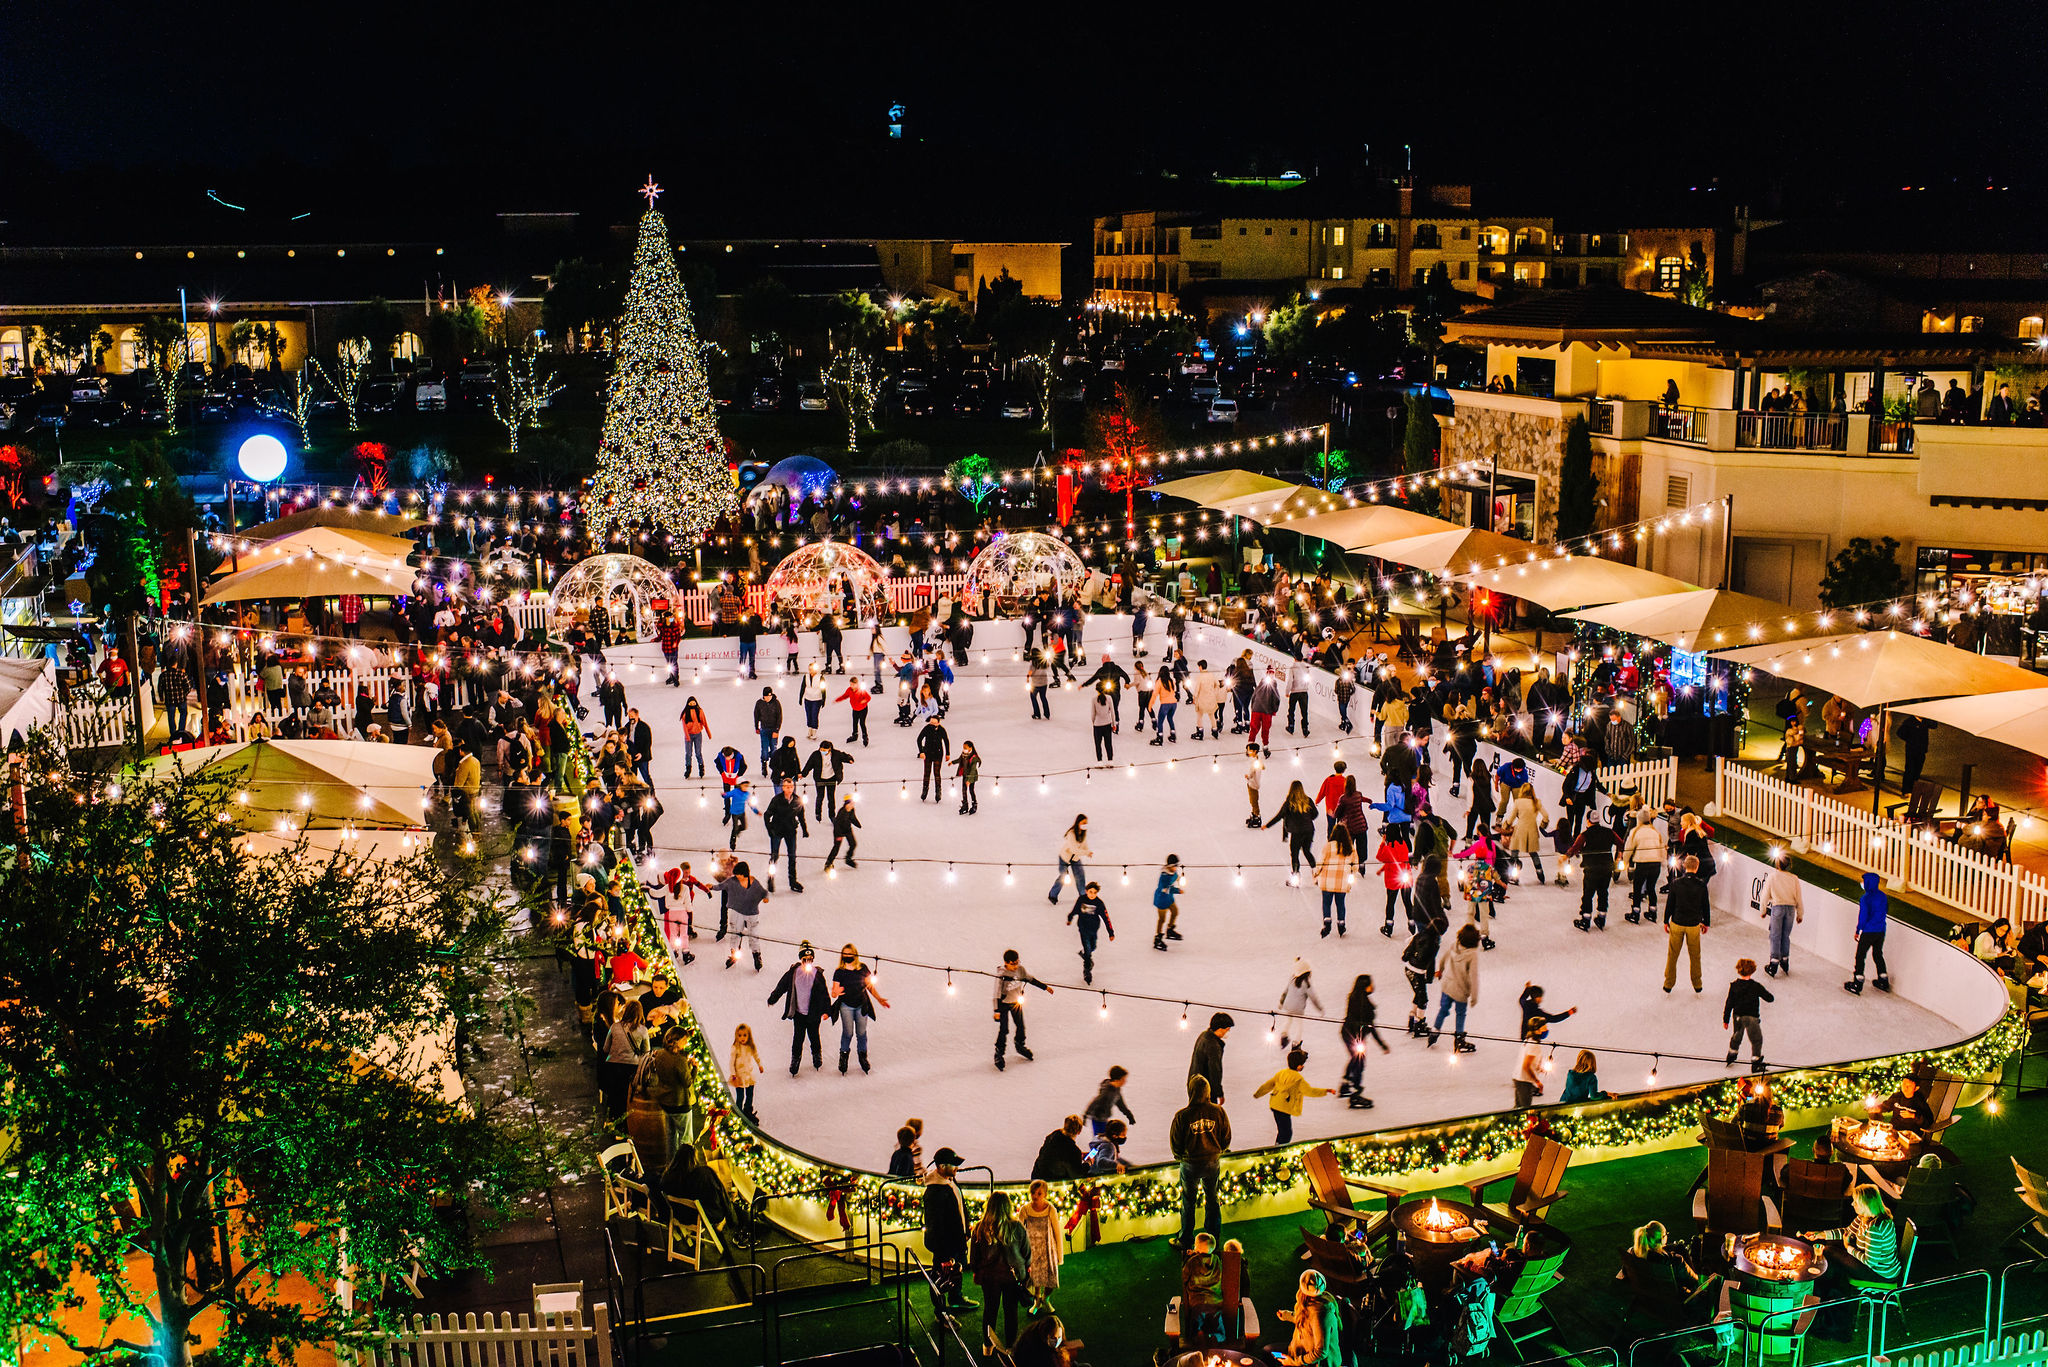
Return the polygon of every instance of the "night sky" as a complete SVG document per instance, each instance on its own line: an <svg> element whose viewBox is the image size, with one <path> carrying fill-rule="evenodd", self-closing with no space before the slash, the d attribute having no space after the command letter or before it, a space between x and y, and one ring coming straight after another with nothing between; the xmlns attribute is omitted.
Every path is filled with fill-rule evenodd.
<svg viewBox="0 0 2048 1367"><path fill-rule="evenodd" d="M1819 21L1794 8L1658 6L1662 18L1613 6L1502 8L1516 20L1435 9L1435 25L1396 27L1385 7L1289 6L1276 24L1241 6L1206 24L1192 7L911 7L661 6L661 18L618 20L620 6L15 4L0 7L0 218L47 227L115 215L168 226L207 214L206 189L267 218L314 212L325 222L500 209L633 208L628 191L650 170L676 193L662 206L699 229L849 235L929 219L934 230L1078 234L1087 214L1149 203L1214 171L1288 170L1356 178L1397 168L1409 143L1421 178L1476 182L1503 208L1555 212L1560 195L1650 209L1715 185L1720 201L1821 209L1909 184L1974 190L1989 182L2038 198L2048 109L2041 17L2025 5L1830 7ZM904 104L906 141L887 140L887 107Z"/></svg>

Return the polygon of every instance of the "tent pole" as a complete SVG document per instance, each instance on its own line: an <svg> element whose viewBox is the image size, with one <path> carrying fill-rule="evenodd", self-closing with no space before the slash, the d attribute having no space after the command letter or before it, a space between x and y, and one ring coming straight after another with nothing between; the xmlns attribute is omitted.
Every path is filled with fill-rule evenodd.
<svg viewBox="0 0 2048 1367"><path fill-rule="evenodd" d="M1882 782L1885 771L1885 750L1884 739L1888 716L1888 708L1880 703L1872 739L1872 762L1871 779L1872 801L1871 814L1874 820L1879 817L1882 792Z"/></svg>
<svg viewBox="0 0 2048 1367"><path fill-rule="evenodd" d="M1732 545L1733 537L1732 524L1733 494L1729 493L1723 497L1724 515L1722 546L1722 562L1719 588L1725 590L1729 588L1732 570Z"/></svg>

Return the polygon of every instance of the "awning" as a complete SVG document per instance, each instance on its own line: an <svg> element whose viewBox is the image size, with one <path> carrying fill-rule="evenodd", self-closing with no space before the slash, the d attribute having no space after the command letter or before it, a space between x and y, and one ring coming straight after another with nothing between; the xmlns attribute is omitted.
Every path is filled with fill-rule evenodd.
<svg viewBox="0 0 2048 1367"><path fill-rule="evenodd" d="M355 594L369 596L387 596L409 592L415 571L402 561L364 555L353 562L304 552L298 556L233 573L217 581L204 596L203 603L264 599L297 599Z"/></svg>
<svg viewBox="0 0 2048 1367"><path fill-rule="evenodd" d="M316 507L301 510L238 532L241 537L265 540L315 528L397 535L428 524L430 519L386 512L381 509L341 507Z"/></svg>
<svg viewBox="0 0 2048 1367"><path fill-rule="evenodd" d="M1368 551L1374 544L1433 533L1458 530L1455 525L1445 520L1388 504L1367 504L1269 524L1269 530L1291 532L1332 542L1347 551Z"/></svg>
<svg viewBox="0 0 2048 1367"><path fill-rule="evenodd" d="M1712 652L1719 658L1759 669L1838 695L1859 708L1917 700L2018 692L2044 687L2043 676L1905 632L1885 630L1840 634Z"/></svg>
<svg viewBox="0 0 2048 1367"><path fill-rule="evenodd" d="M1788 628L1813 614L1802 614L1771 600L1723 589L1701 589L1607 604L1564 614L1693 651L1731 647L1758 640L1775 627Z"/></svg>
<svg viewBox="0 0 2048 1367"><path fill-rule="evenodd" d="M1903 705L1896 710L1957 727L1981 738L2048 757L2048 685L2037 688Z"/></svg>
<svg viewBox="0 0 2048 1367"><path fill-rule="evenodd" d="M1472 572L1519 563L1541 552L1532 543L1479 528L1456 528L1379 543L1366 548L1366 554L1429 572Z"/></svg>
<svg viewBox="0 0 2048 1367"><path fill-rule="evenodd" d="M181 772L221 781L231 795L227 808L246 829L270 831L349 827L411 829L422 824L433 779L434 748L336 740L258 740L242 744L202 747L172 753L150 762L150 773Z"/></svg>
<svg viewBox="0 0 2048 1367"><path fill-rule="evenodd" d="M1231 469L1184 477L1151 486L1147 492L1178 497L1208 508L1229 512L1236 511L1229 506L1241 500L1277 501L1303 486L1251 471Z"/></svg>
<svg viewBox="0 0 2048 1367"><path fill-rule="evenodd" d="M1517 597L1555 611L1623 601L1690 590L1697 587L1673 578L1600 557L1571 555L1453 576L1457 581Z"/></svg>
<svg viewBox="0 0 2048 1367"><path fill-rule="evenodd" d="M420 548L417 543L397 535L348 529L313 527L271 538L229 555L215 574L224 575L281 563L296 556L315 555L358 566L373 563L380 567L387 562L403 563ZM232 540L255 542L255 538L242 534Z"/></svg>

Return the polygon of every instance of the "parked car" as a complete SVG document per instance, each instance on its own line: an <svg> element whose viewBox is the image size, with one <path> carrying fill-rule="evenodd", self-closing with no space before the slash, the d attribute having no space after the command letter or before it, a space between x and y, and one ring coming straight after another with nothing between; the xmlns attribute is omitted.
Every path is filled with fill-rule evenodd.
<svg viewBox="0 0 2048 1367"><path fill-rule="evenodd" d="M170 415L169 406L162 389L152 383L141 388L133 409L136 420L147 425L163 425L168 423Z"/></svg>
<svg viewBox="0 0 2048 1367"><path fill-rule="evenodd" d="M384 376L368 380L365 385L362 398L362 405L366 411L383 414L395 412L401 405L405 396L405 380L396 376Z"/></svg>
<svg viewBox="0 0 2048 1367"><path fill-rule="evenodd" d="M414 405L417 411L443 411L449 406L446 377L438 374L423 374L418 377L414 393Z"/></svg>
<svg viewBox="0 0 2048 1367"><path fill-rule="evenodd" d="M223 387L210 387L202 394L197 407L197 419L202 422L230 421L234 418L238 410L238 404L233 394Z"/></svg>
<svg viewBox="0 0 2048 1367"><path fill-rule="evenodd" d="M808 382L799 385L797 392L797 406L800 411L809 412L829 412L830 404L829 397L825 388L821 383Z"/></svg>
<svg viewBox="0 0 2048 1367"><path fill-rule="evenodd" d="M1239 406L1237 400L1218 397L1211 400L1208 406L1206 421L1211 424L1235 424L1239 416Z"/></svg>
<svg viewBox="0 0 2048 1367"><path fill-rule="evenodd" d="M1037 405L1029 395L1022 392L1012 391L1003 395L998 411L1001 418L1015 420L1028 420L1037 418Z"/></svg>
<svg viewBox="0 0 2048 1367"><path fill-rule="evenodd" d="M780 382L772 378L764 378L756 383L750 395L749 406L753 412L773 412L782 408L783 398Z"/></svg>
<svg viewBox="0 0 2048 1367"><path fill-rule="evenodd" d="M929 379L922 369L915 367L909 367L901 371L896 381L897 392L905 394L929 390Z"/></svg>
<svg viewBox="0 0 2048 1367"><path fill-rule="evenodd" d="M937 410L937 401L928 389L921 388L916 390L902 393L899 398L899 408L904 417L929 417Z"/></svg>
<svg viewBox="0 0 2048 1367"><path fill-rule="evenodd" d="M1197 376L1189 384L1189 396L1195 402L1201 404L1209 404L1221 396L1221 387L1218 381L1209 376Z"/></svg>
<svg viewBox="0 0 2048 1367"><path fill-rule="evenodd" d="M975 387L963 389L953 402L952 411L957 417L978 417L987 415L990 405L986 388Z"/></svg>
<svg viewBox="0 0 2048 1367"><path fill-rule="evenodd" d="M464 368L458 380L458 394L460 402L468 405L481 407L489 404L496 391L497 379L495 371L487 366L471 365Z"/></svg>

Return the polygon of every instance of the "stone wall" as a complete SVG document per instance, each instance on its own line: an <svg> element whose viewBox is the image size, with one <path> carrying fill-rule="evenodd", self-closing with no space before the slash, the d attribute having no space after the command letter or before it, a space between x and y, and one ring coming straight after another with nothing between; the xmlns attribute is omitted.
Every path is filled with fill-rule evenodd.
<svg viewBox="0 0 2048 1367"><path fill-rule="evenodd" d="M1455 423L1447 428L1443 459L1445 466L1467 461L1484 463L1498 458L1499 468L1536 475L1537 489L1537 535L1544 540L1556 536L1556 493L1566 423L1558 417L1460 404Z"/></svg>

